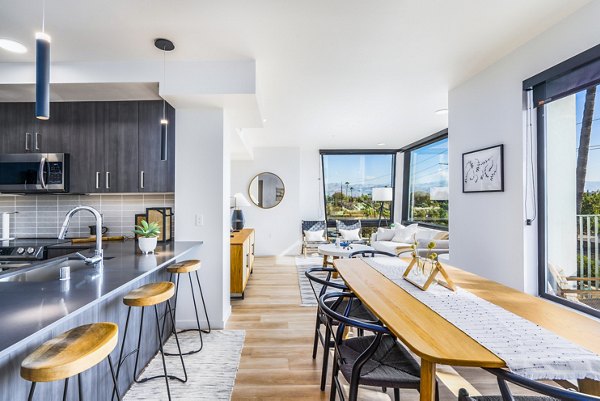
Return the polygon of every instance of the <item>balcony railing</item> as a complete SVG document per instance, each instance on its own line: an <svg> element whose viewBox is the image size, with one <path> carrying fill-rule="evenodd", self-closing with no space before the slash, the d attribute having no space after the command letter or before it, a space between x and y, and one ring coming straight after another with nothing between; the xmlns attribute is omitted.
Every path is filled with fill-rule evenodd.
<svg viewBox="0 0 600 401"><path fill-rule="evenodd" d="M598 236L599 230L600 215L577 215L577 269L578 285L579 289L592 288L598 287L595 280L586 281L585 278L593 278L598 277L597 269L600 264L600 258L599 249L600 241Z"/></svg>

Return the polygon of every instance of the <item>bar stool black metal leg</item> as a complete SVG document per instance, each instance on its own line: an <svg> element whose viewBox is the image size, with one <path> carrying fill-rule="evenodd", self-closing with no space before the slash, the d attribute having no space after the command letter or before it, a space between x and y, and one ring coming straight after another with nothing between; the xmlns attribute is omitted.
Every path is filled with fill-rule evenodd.
<svg viewBox="0 0 600 401"><path fill-rule="evenodd" d="M67 399L67 394L68 390L69 378L66 378L65 381L63 395L63 399L61 400L66 401Z"/></svg>
<svg viewBox="0 0 600 401"><path fill-rule="evenodd" d="M83 388L82 384L81 373L77 375L78 385L78 395L79 401L83 401Z"/></svg>
<svg viewBox="0 0 600 401"><path fill-rule="evenodd" d="M204 333L210 333L211 331L210 319L209 318L207 312L206 304L203 295L203 293L198 273L198 271L195 271L195 274L199 289L201 298L203 305L204 312L206 319L208 327L208 330L203 330Z"/></svg>
<svg viewBox="0 0 600 401"><path fill-rule="evenodd" d="M198 331L200 340L200 346L198 349L183 353L183 355L189 355L194 354L200 352L203 348L203 342L202 331L201 326L199 318L197 305L195 295L193 288L193 282L190 273L188 275L191 291L195 313L197 325L197 329L185 329L178 332L181 333L192 331ZM169 356L177 356L181 354L164 353ZM176 292L175 299L175 303L177 300L177 291L179 287L177 287ZM173 315L177 314L176 313L176 309L175 307Z"/></svg>
<svg viewBox="0 0 600 401"><path fill-rule="evenodd" d="M166 339L164 338L164 334L166 326L167 307L165 304L165 308L163 318L163 323L162 328L161 337L160 337L163 342L163 344L166 343ZM178 285L177 281L176 284L175 291L175 298L177 297ZM173 273L170 273L169 276L168 281L171 282L173 278ZM172 328L171 332L173 332L174 328Z"/></svg>
<svg viewBox="0 0 600 401"><path fill-rule="evenodd" d="M165 380L168 394L168 400L171 401L171 397L169 383L169 377L167 371L165 356L163 351L163 347L162 342L160 339L161 334L159 318L158 313L158 309L156 305L154 305L155 315L156 317L157 333L159 337L159 348L161 355L164 373ZM151 379L147 379L145 380L149 380Z"/></svg>
<svg viewBox="0 0 600 401"><path fill-rule="evenodd" d="M37 382L32 382L29 393L28 400L28 401L32 401L33 399L33 397Z"/></svg>
<svg viewBox="0 0 600 401"><path fill-rule="evenodd" d="M125 343L127 336L128 326L130 318L131 312L131 307L128 307L128 309L125 327L124 329L123 338L120 351L119 356L116 374L116 379L118 379L120 371L123 361L123 355L125 347ZM118 393L118 386L115 386L115 388L112 395L111 400L114 400L115 394L115 392L120 399L120 397Z"/></svg>
<svg viewBox="0 0 600 401"><path fill-rule="evenodd" d="M145 381L147 380L138 380L140 375L137 374L137 369L138 365L141 342L143 330L144 315L145 307L142 307L141 310L140 327L137 346L135 351L136 353L135 363L134 367L133 376L134 380L136 383L140 383ZM159 338L159 342L162 348L162 343L160 340L160 336ZM160 335L160 330L158 334Z"/></svg>
<svg viewBox="0 0 600 401"><path fill-rule="evenodd" d="M121 401L121 398L120 393L118 389L118 381L115 372L111 357L109 354L107 358L109 365L113 382L114 386L113 395L116 391L117 401Z"/></svg>
<svg viewBox="0 0 600 401"><path fill-rule="evenodd" d="M182 382L183 383L187 382L188 377L183 357L184 354L182 353L180 345L178 338L178 332L177 334L176 330L174 334L178 350L180 359L182 366L185 378L183 380L177 377L171 377L178 380ZM175 325L175 318L173 310L171 309L170 302L171 301L167 300L167 304L173 325Z"/></svg>

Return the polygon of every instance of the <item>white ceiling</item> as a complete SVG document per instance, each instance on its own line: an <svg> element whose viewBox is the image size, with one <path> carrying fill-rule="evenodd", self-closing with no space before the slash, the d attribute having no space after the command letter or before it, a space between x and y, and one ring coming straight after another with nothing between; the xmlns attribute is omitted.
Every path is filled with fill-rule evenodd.
<svg viewBox="0 0 600 401"><path fill-rule="evenodd" d="M245 129L243 135L248 144L256 146L360 147L375 148L377 143L386 143L385 147L399 147L446 127L447 116L434 114L435 110L447 107L447 91L590 1L586 0L308 0L84 0L47 0L46 30L52 37L52 61L156 60L162 56L153 46L154 37L167 37L175 42L176 48L168 59L223 60L255 59L257 67L257 99L265 121L263 128ZM34 34L41 24L41 0L0 0L0 36L22 41L31 50L22 56L0 50L0 62L34 61Z"/></svg>

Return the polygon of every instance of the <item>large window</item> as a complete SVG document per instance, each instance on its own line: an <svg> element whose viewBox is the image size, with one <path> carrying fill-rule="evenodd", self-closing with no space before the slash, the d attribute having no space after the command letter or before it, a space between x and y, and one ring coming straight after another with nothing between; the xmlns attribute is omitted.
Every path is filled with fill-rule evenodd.
<svg viewBox="0 0 600 401"><path fill-rule="evenodd" d="M448 216L448 135L447 130L443 131L407 147L402 149L404 154L404 176L403 223L417 223L438 228L447 228L449 223Z"/></svg>
<svg viewBox="0 0 600 401"><path fill-rule="evenodd" d="M600 245L598 236L600 232L600 109L600 91L597 86L600 81L600 46L573 58L524 82L524 88L527 92L530 118L535 122L537 114L538 168L539 267L539 289L540 295L600 317ZM535 214L531 212L530 219L536 218Z"/></svg>
<svg viewBox="0 0 600 401"><path fill-rule="evenodd" d="M377 226L381 202L375 202L372 197L373 188L394 188L395 164L396 152L360 151L347 151L321 150L324 196L326 216L329 226L335 225L335 220L362 220L362 227ZM392 195L392 200L383 202L382 225L388 224L393 218L394 199Z"/></svg>

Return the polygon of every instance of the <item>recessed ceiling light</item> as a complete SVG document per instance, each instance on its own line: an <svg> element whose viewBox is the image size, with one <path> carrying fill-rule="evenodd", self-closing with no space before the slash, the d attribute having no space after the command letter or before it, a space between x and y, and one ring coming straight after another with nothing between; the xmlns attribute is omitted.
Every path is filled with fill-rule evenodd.
<svg viewBox="0 0 600 401"><path fill-rule="evenodd" d="M27 48L22 44L13 40L7 39L0 39L0 48L11 52L16 53L22 54L27 52Z"/></svg>
<svg viewBox="0 0 600 401"><path fill-rule="evenodd" d="M435 113L435 114L442 115L448 114L448 110L447 108L443 108L443 109L436 110Z"/></svg>
<svg viewBox="0 0 600 401"><path fill-rule="evenodd" d="M383 143L378 143L377 146L384 146L387 144Z"/></svg>
<svg viewBox="0 0 600 401"><path fill-rule="evenodd" d="M266 123L268 121L265 117L263 120L263 123Z"/></svg>

